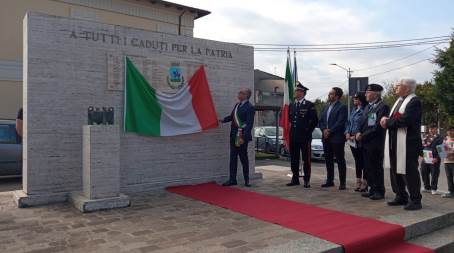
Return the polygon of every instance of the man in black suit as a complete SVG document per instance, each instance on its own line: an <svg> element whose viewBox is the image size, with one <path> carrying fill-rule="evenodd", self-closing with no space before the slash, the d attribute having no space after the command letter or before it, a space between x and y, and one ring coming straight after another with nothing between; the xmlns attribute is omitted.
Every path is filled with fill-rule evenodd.
<svg viewBox="0 0 454 253"><path fill-rule="evenodd" d="M385 137L386 132L380 125L380 119L389 114L389 107L385 104L381 98L382 86L377 84L369 84L366 89L366 99L368 103L365 108L363 119L361 126L360 131L356 136L356 140L361 143L364 151L365 171L367 181L370 187L369 192L362 193L362 196L367 197L373 200L377 200L384 199L385 192L384 179L384 170L383 165Z"/></svg>
<svg viewBox="0 0 454 253"><path fill-rule="evenodd" d="M300 154L302 153L304 177L304 188L310 188L311 160L311 149L312 133L318 122L317 112L313 103L305 99L308 88L299 83L295 89L295 101L289 105L289 109L288 118L291 124L290 133L290 145L291 169L293 174L291 182L286 185L289 186L300 185L299 178Z"/></svg>
<svg viewBox="0 0 454 253"><path fill-rule="evenodd" d="M380 123L383 128L388 129L388 143L389 149L385 149L385 163L390 166L391 182L393 191L396 195L393 201L387 203L392 206L403 205L405 210L417 210L422 208L421 201L422 196L420 192L421 183L418 168L418 156L422 153L421 126L422 107L420 99L415 96L416 82L414 79L402 79L395 86L395 94L399 97L392 109L390 117L383 117ZM408 194L405 187L408 187ZM410 196L410 201L407 200Z"/></svg>
<svg viewBox="0 0 454 253"><path fill-rule="evenodd" d="M321 187L334 187L334 155L338 166L340 182L339 190L346 190L346 165L344 148L345 144L345 135L344 135L348 114L348 110L346 106L340 102L340 98L342 97L343 93L342 89L338 87L333 87L329 93L328 98L329 104L322 110L320 118L319 126L323 133L323 139L322 139L325 157L327 172L327 177L326 181Z"/></svg>
<svg viewBox="0 0 454 253"><path fill-rule="evenodd" d="M248 144L252 139L251 131L253 127L255 111L253 105L248 101L252 94L250 89L241 89L238 94L238 99L239 101L235 106L231 114L220 121L222 123L233 122L231 123L230 138L230 179L222 185L227 186L237 185L237 179L238 155L242 165L245 186L250 188L249 173L249 164L247 150Z"/></svg>

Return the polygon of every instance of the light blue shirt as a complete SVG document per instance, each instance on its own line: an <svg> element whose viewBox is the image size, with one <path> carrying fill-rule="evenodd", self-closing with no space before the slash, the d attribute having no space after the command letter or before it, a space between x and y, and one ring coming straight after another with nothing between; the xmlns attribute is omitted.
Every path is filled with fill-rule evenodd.
<svg viewBox="0 0 454 253"><path fill-rule="evenodd" d="M327 127L329 130L328 121L329 123L329 118L331 111L333 107L338 101L335 101L333 104L332 102L328 108L327 113L327 120L326 125L327 123Z"/></svg>

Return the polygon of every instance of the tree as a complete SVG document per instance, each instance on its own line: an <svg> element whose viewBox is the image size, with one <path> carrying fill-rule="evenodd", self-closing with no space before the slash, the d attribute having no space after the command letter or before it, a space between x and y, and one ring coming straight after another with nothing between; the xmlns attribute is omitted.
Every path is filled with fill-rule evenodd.
<svg viewBox="0 0 454 253"><path fill-rule="evenodd" d="M439 104L434 92L434 85L430 82L425 81L423 85L418 85L416 88L416 95L420 98L422 105L422 125L428 125L432 123L437 123L439 118L440 109Z"/></svg>
<svg viewBox="0 0 454 253"><path fill-rule="evenodd" d="M314 101L314 105L316 109L318 115L320 115L320 114L324 107L327 103L326 101L323 101L319 98L318 98Z"/></svg>
<svg viewBox="0 0 454 253"><path fill-rule="evenodd" d="M434 63L438 65L440 69L434 72L434 79L435 83L434 92L436 99L439 103L441 107L441 109L445 112L447 117L441 119L444 124L450 124L450 125L454 123L454 32L451 36L451 40L448 48L442 49L438 49L435 57Z"/></svg>
<svg viewBox="0 0 454 253"><path fill-rule="evenodd" d="M391 108L394 104L395 102L398 98L398 96L394 94L394 90L393 85L392 83L386 83L383 85L385 90L383 93L382 98L385 104L386 104Z"/></svg>

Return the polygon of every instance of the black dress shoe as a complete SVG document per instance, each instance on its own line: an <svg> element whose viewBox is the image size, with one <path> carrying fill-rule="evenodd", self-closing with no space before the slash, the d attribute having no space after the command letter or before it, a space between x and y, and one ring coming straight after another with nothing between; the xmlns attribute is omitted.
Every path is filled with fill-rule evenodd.
<svg viewBox="0 0 454 253"><path fill-rule="evenodd" d="M384 199L384 195L376 193L372 195L369 197L369 199L374 200L379 200Z"/></svg>
<svg viewBox="0 0 454 253"><path fill-rule="evenodd" d="M303 186L305 188L310 188L310 184L307 182L305 182Z"/></svg>
<svg viewBox="0 0 454 253"><path fill-rule="evenodd" d="M419 202L414 202L410 201L407 205L405 205L404 209L409 211L418 210L422 209L422 204Z"/></svg>
<svg viewBox="0 0 454 253"><path fill-rule="evenodd" d="M345 184L341 184L338 189L341 190L346 190L347 189Z"/></svg>
<svg viewBox="0 0 454 253"><path fill-rule="evenodd" d="M285 185L288 186L296 186L301 184L298 182L291 182Z"/></svg>
<svg viewBox="0 0 454 253"><path fill-rule="evenodd" d="M225 186L232 186L237 185L237 182L233 182L229 180L230 181L227 181L221 185Z"/></svg>
<svg viewBox="0 0 454 253"><path fill-rule="evenodd" d="M247 187L251 187L251 184L249 183L245 183L245 185L243 186Z"/></svg>
<svg viewBox="0 0 454 253"><path fill-rule="evenodd" d="M373 194L374 196L373 192L365 192L360 195L363 197L364 197L368 198L372 196Z"/></svg>
<svg viewBox="0 0 454 253"><path fill-rule="evenodd" d="M334 183L331 182L331 183L328 182L323 184L320 186L324 188L329 187L334 187L335 186Z"/></svg>
<svg viewBox="0 0 454 253"><path fill-rule="evenodd" d="M390 206L395 206L404 205L404 206L408 204L408 201L406 200L401 199L397 198L396 198L393 200L386 203Z"/></svg>

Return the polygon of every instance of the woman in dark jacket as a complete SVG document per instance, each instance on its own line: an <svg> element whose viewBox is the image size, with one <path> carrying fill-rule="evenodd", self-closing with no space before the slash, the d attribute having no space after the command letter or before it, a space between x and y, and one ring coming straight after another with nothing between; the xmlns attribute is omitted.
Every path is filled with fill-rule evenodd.
<svg viewBox="0 0 454 253"><path fill-rule="evenodd" d="M355 141L355 135L360 131L361 123L363 119L363 115L364 107L367 103L366 101L364 92L357 92L353 97L353 101L354 107L351 112L348 120L346 124L346 129L345 133L347 142L350 146L355 162L356 174L357 181L356 184L355 191L364 192L367 190L367 183L366 178L364 174L364 169L363 152L360 142Z"/></svg>

